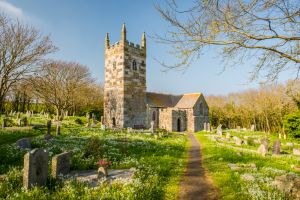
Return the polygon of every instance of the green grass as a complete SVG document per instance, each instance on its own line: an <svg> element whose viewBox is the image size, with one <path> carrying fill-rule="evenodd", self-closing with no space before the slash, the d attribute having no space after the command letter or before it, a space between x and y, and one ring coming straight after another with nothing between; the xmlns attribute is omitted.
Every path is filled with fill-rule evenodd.
<svg viewBox="0 0 300 200"><path fill-rule="evenodd" d="M246 150L237 150L231 147L236 145L233 145L229 143L220 144L219 142L210 140L206 133L200 132L195 134L201 144L203 159L203 165L208 171L214 182L219 189L220 195L222 199L273 199L288 199L270 184L273 180L275 176L282 175L288 173L295 173L299 175L299 173L290 168L292 164L299 164L299 162L294 156L289 156L271 157L269 154L267 157L263 157L255 153L251 153L246 149L251 149L251 146L247 145L241 146ZM240 166L254 163L257 167L257 171L243 166L240 170L231 170L228 165L231 163L236 164ZM241 177L250 175L255 178L255 181L246 181ZM234 135L241 137L241 133L235 133ZM245 132L243 135L247 135Z"/></svg>
<svg viewBox="0 0 300 200"><path fill-rule="evenodd" d="M45 141L42 135L35 136L34 131L28 131L26 137L33 133L32 144L33 148L42 148L48 150L50 159L57 154L66 151L72 151L71 170L78 170L97 169L96 162L100 159L104 159L113 161L111 168L118 169L127 169L133 167L137 169L133 179L128 181L118 181L112 184L102 183L97 187L93 189L89 188L85 183L81 183L74 181L69 181L62 183L57 182L49 178L47 186L43 188L35 188L28 191L22 190L22 178L23 156L27 151L17 149L13 143L18 137L16 133L2 138L5 142L0 145L0 174L6 174L5 180L0 183L0 198L15 199L176 199L179 192L179 182L187 161L187 137L170 133L156 140L152 135L148 135L141 133L114 132L109 130L103 131L97 126L92 128L85 128L81 125L74 123L75 118L70 118L63 121L62 131L62 135L50 141ZM49 173L51 170L51 162L49 162Z"/></svg>

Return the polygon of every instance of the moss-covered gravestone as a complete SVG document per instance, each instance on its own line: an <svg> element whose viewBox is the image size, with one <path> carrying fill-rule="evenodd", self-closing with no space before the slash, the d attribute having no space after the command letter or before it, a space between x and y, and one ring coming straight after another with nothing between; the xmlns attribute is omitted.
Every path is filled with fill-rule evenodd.
<svg viewBox="0 0 300 200"><path fill-rule="evenodd" d="M69 173L70 171L70 166L71 152L66 152L64 153L63 153L56 155L52 158L52 175L54 178L58 178L59 175L65 175Z"/></svg>

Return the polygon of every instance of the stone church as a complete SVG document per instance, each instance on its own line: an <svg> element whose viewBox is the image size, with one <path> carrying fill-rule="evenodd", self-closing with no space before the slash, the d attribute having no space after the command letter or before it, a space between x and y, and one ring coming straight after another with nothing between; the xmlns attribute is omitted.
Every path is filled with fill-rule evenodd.
<svg viewBox="0 0 300 200"><path fill-rule="evenodd" d="M204 129L204 124L209 123L209 109L204 97L201 93L197 93L178 95L174 95L146 92L146 37L144 32L142 38L141 45L130 43L126 37L126 29L125 24L123 24L120 41L114 44L110 44L109 35L106 33L105 44L105 74L104 97L104 114L103 123L108 127L125 128L130 127L138 129L141 128L149 128L153 122L155 128L161 128L170 131L189 131L196 132Z"/></svg>

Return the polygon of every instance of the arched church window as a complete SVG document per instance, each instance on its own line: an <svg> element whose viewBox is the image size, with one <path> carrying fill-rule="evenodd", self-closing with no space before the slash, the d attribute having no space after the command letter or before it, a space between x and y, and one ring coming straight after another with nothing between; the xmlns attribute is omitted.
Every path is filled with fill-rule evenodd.
<svg viewBox="0 0 300 200"><path fill-rule="evenodd" d="M155 121L156 119L156 113L157 112L153 111L152 116L152 121Z"/></svg>
<svg viewBox="0 0 300 200"><path fill-rule="evenodd" d="M132 65L133 70L137 70L137 64L135 60L133 60Z"/></svg>

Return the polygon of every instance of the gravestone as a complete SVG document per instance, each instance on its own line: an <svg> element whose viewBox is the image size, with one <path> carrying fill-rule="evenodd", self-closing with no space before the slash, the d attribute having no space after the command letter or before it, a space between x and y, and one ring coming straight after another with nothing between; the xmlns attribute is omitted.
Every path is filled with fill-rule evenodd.
<svg viewBox="0 0 300 200"><path fill-rule="evenodd" d="M261 144L258 149L258 153L262 155L262 156L266 156L266 155L268 152L268 140L266 139L262 139Z"/></svg>
<svg viewBox="0 0 300 200"><path fill-rule="evenodd" d="M294 145L294 143L290 142L288 142L287 141L286 146L291 147L295 146Z"/></svg>
<svg viewBox="0 0 300 200"><path fill-rule="evenodd" d="M101 125L101 130L106 130L106 125L102 124Z"/></svg>
<svg viewBox="0 0 300 200"><path fill-rule="evenodd" d="M251 131L255 131L255 126L256 125L252 124L250 129Z"/></svg>
<svg viewBox="0 0 300 200"><path fill-rule="evenodd" d="M26 189L30 189L34 186L45 186L46 184L48 172L48 152L42 149L35 149L25 154L24 159L23 180L23 185Z"/></svg>
<svg viewBox="0 0 300 200"><path fill-rule="evenodd" d="M210 132L211 130L210 123L207 123L207 132Z"/></svg>
<svg viewBox="0 0 300 200"><path fill-rule="evenodd" d="M207 131L207 126L206 122L204 122L203 127L203 131Z"/></svg>
<svg viewBox="0 0 300 200"><path fill-rule="evenodd" d="M90 114L88 113L86 113L86 117L88 122L87 121L86 127L90 127Z"/></svg>
<svg viewBox="0 0 300 200"><path fill-rule="evenodd" d="M56 130L56 134L57 136L61 135L61 130L60 132L61 128L61 122L59 121L58 120Z"/></svg>
<svg viewBox="0 0 300 200"><path fill-rule="evenodd" d="M243 140L237 137L235 139L235 144L239 146L241 146L243 142Z"/></svg>
<svg viewBox="0 0 300 200"><path fill-rule="evenodd" d="M293 154L299 156L300 156L300 149L296 148L293 148Z"/></svg>
<svg viewBox="0 0 300 200"><path fill-rule="evenodd" d="M217 134L220 136L222 136L222 124L220 124L217 128Z"/></svg>
<svg viewBox="0 0 300 200"><path fill-rule="evenodd" d="M280 145L280 140L275 140L273 146L273 154L277 154L276 155L280 154L280 149L281 143Z"/></svg>
<svg viewBox="0 0 300 200"><path fill-rule="evenodd" d="M58 178L59 175L67 175L70 171L70 161L72 153L70 152L65 152L54 156L52 159L52 177L57 178Z"/></svg>
<svg viewBox="0 0 300 200"><path fill-rule="evenodd" d="M51 120L48 120L47 123L47 134L43 137L47 140L48 140L52 138L51 133Z"/></svg>
<svg viewBox="0 0 300 200"><path fill-rule="evenodd" d="M279 139L282 139L282 135L283 134L279 133Z"/></svg>
<svg viewBox="0 0 300 200"><path fill-rule="evenodd" d="M237 132L240 132L241 131L241 127L239 126L237 126L236 130L237 128Z"/></svg>
<svg viewBox="0 0 300 200"><path fill-rule="evenodd" d="M93 112L92 117L92 126L95 126L96 124L96 117Z"/></svg>
<svg viewBox="0 0 300 200"><path fill-rule="evenodd" d="M5 129L7 125L6 124L6 118L3 118L2 121L2 129Z"/></svg>
<svg viewBox="0 0 300 200"><path fill-rule="evenodd" d="M228 131L226 134L226 138L229 139L231 138L231 135Z"/></svg>
<svg viewBox="0 0 300 200"><path fill-rule="evenodd" d="M151 133L154 133L154 121L151 121L151 125L150 129Z"/></svg>
<svg viewBox="0 0 300 200"><path fill-rule="evenodd" d="M101 116L100 119L101 124L105 124L103 122L103 116Z"/></svg>
<svg viewBox="0 0 300 200"><path fill-rule="evenodd" d="M23 139L18 139L20 140L16 141L16 146L21 149L24 149L29 148L30 150L31 146L31 143L29 138L21 138Z"/></svg>

